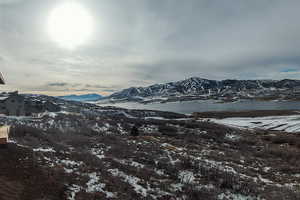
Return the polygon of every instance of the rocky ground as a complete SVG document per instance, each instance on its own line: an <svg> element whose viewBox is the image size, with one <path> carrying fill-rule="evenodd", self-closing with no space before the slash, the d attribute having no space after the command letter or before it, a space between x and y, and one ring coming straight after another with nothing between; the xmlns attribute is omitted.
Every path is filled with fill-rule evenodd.
<svg viewBox="0 0 300 200"><path fill-rule="evenodd" d="M6 148L0 149L0 199L6 200L21 199L68 199L72 200L101 199L162 199L166 200L221 199L249 200L262 199L300 199L300 135L296 133L289 133L277 131L242 129L228 127L210 122L203 119L193 119L179 114L150 111L135 111L110 107L106 108L85 104L78 108L65 103L61 112L53 113L46 112L33 117L1 117L0 121L12 125L10 143ZM130 136L131 129L134 125L139 127L139 136Z"/></svg>

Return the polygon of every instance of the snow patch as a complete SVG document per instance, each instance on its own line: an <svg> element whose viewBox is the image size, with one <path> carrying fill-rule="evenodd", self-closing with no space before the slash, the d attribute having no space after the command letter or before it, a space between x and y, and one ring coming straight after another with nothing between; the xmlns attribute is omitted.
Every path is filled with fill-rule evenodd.
<svg viewBox="0 0 300 200"><path fill-rule="evenodd" d="M225 135L225 138L232 141L236 141L236 140L240 139L240 136L228 133Z"/></svg>
<svg viewBox="0 0 300 200"><path fill-rule="evenodd" d="M76 194L81 191L81 187L77 185L74 184L68 188L70 191L70 197L69 195L68 200L75 200Z"/></svg>
<svg viewBox="0 0 300 200"><path fill-rule="evenodd" d="M195 178L193 172L185 170L183 172L182 170L179 174L179 178L181 181L181 183L194 183Z"/></svg>
<svg viewBox="0 0 300 200"><path fill-rule="evenodd" d="M230 192L225 192L227 193L223 193L219 194L217 198L219 199L217 200L229 200L227 199L234 200L260 200L260 198L250 196L246 196L241 194L234 194Z"/></svg>
<svg viewBox="0 0 300 200"><path fill-rule="evenodd" d="M45 148L39 147L41 148L34 148L33 151L36 152L50 152L55 153L56 152L53 148L49 147L50 148Z"/></svg>
<svg viewBox="0 0 300 200"><path fill-rule="evenodd" d="M291 132L299 132L300 130L300 115L293 115L289 116L274 116L262 117L258 117L250 118L252 117L235 118L213 119L209 119L212 121L216 123L222 124L234 127L247 128L253 129L256 128L268 130L273 130Z"/></svg>
<svg viewBox="0 0 300 200"><path fill-rule="evenodd" d="M117 169L110 169L108 170L113 176L117 176L123 178L123 180L133 186L134 189L136 193L140 194L144 197L146 197L148 193L148 189L150 188L147 189L142 186L138 184L141 180L139 178L125 174L124 172L120 171Z"/></svg>
<svg viewBox="0 0 300 200"><path fill-rule="evenodd" d="M86 192L92 193L93 192L100 192L105 194L107 198L112 198L116 197L116 194L111 192L105 191L104 189L106 185L105 183L99 183L100 179L96 172L92 172L94 173L89 173L88 175L90 179L86 184L87 186Z"/></svg>

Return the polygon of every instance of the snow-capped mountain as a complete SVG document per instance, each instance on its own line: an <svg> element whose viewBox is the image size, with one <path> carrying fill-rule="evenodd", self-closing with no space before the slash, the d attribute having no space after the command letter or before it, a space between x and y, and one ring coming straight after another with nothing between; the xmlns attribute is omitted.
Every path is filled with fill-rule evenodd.
<svg viewBox="0 0 300 200"><path fill-rule="evenodd" d="M275 96L290 95L289 96L296 94L295 92L299 89L300 92L300 80L292 80L288 79L280 80L230 80L230 79L218 81L219 80L210 80L197 77L193 77L181 81L165 83L166 84L156 84L146 87L132 87L112 94L108 97L112 100L124 99L129 100L142 100L161 97L174 99L180 97L178 100L184 100L183 97L188 97L211 98L222 98L226 97L231 98L245 98Z"/></svg>
<svg viewBox="0 0 300 200"><path fill-rule="evenodd" d="M59 96L57 97L65 100L80 101L96 101L102 98L102 96L98 94L86 94L82 95L71 95L63 96Z"/></svg>

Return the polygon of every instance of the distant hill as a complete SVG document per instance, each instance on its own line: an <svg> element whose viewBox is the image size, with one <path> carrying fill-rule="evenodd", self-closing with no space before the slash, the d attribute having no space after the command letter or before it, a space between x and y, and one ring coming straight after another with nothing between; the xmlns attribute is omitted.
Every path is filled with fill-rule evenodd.
<svg viewBox="0 0 300 200"><path fill-rule="evenodd" d="M61 96L57 96L57 98L60 98L65 100L80 101L95 101L99 100L103 98L104 97L98 94L85 94L83 95L71 95Z"/></svg>
<svg viewBox="0 0 300 200"><path fill-rule="evenodd" d="M233 80L229 79L225 80L210 80L197 77L193 77L179 81L160 84L156 84L145 87L131 87L112 94L107 99L114 101L118 100L127 101L138 101L146 103L155 99L162 101L170 101L198 99L231 99L254 98L260 98L269 100L278 99L293 99L297 100L300 99L300 80L293 80L289 79L279 80Z"/></svg>

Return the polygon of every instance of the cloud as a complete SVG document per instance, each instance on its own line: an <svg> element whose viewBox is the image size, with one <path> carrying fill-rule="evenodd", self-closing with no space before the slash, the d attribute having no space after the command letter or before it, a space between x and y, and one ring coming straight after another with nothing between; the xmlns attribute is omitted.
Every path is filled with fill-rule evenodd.
<svg viewBox="0 0 300 200"><path fill-rule="evenodd" d="M286 73L295 72L299 72L299 69L287 68L280 71L281 72Z"/></svg>
<svg viewBox="0 0 300 200"><path fill-rule="evenodd" d="M119 90L113 89L104 89L101 91L111 93L116 92Z"/></svg>
<svg viewBox="0 0 300 200"><path fill-rule="evenodd" d="M288 0L284 1L276 0L229 1L208 0L172 1L146 0L140 1L130 0L123 2L116 0L99 0L79 1L91 14L95 20L94 34L88 43L72 51L62 49L50 39L47 30L47 18L52 9L59 4L61 0L26 0L26 4L16 0L0 0L0 57L1 69L7 78L8 86L26 91L36 89L46 91L89 91L110 92L132 86L143 86L155 83L173 81L195 76L213 79L255 79L260 78L265 79L298 78L295 74L300 68L299 50L300 46L300 26L298 26L300 1ZM283 70L294 69L294 73Z"/></svg>
<svg viewBox="0 0 300 200"><path fill-rule="evenodd" d="M3 5L6 4L12 4L17 3L22 1L24 0L0 0L0 5L3 4Z"/></svg>
<svg viewBox="0 0 300 200"><path fill-rule="evenodd" d="M54 83L48 83L47 86L54 87L64 87L68 85L68 83L61 82L58 82Z"/></svg>
<svg viewBox="0 0 300 200"><path fill-rule="evenodd" d="M108 86L96 84L86 84L83 86L87 88L92 88L105 89L114 88L119 86Z"/></svg>
<svg viewBox="0 0 300 200"><path fill-rule="evenodd" d="M66 93L71 94L92 93L99 93L103 95L105 95L109 93L117 91L114 87L97 85L87 84L72 83L62 82L55 82L51 83L47 83L41 85L29 86L25 88L26 93L32 92L35 93L43 93L54 94L55 96L60 95Z"/></svg>

